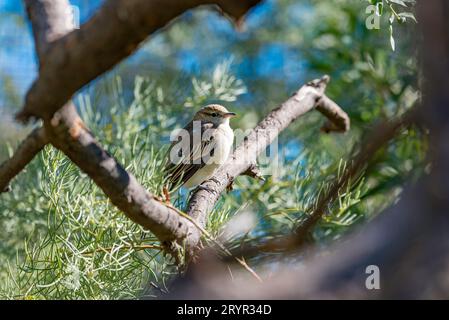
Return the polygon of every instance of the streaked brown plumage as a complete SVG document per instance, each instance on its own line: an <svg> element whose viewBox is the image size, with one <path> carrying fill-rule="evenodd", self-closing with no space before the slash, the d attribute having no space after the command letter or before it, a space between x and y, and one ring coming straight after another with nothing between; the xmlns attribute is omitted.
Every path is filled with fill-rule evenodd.
<svg viewBox="0 0 449 320"><path fill-rule="evenodd" d="M216 104L212 104L204 107L197 112L191 121L184 128L184 132L189 136L188 140L179 138L171 144L167 157L167 162L165 170L169 176L170 187L179 184L189 188L196 186L211 177L216 170L225 162L231 150L234 137L233 131L229 125L229 118L235 115L235 113L230 112L223 106ZM178 161L173 162L172 155L179 156ZM199 134L200 139L195 140L194 136ZM189 150L184 155L183 150Z"/></svg>

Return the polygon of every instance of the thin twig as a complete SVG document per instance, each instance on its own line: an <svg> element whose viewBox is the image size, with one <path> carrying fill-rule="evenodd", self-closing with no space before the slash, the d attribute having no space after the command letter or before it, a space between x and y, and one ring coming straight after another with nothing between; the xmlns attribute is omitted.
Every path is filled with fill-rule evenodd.
<svg viewBox="0 0 449 320"><path fill-rule="evenodd" d="M32 161L35 156L44 148L48 141L44 129L40 127L33 130L22 142L18 147L12 156L12 157L3 162L0 166L0 193L10 191L9 183L13 178L23 170L28 163Z"/></svg>

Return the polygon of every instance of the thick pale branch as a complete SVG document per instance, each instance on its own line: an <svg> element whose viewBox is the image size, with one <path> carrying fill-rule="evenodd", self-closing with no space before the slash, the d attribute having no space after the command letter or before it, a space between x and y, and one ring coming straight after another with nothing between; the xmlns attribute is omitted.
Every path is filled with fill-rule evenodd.
<svg viewBox="0 0 449 320"><path fill-rule="evenodd" d="M68 0L62 0L58 1L50 0L41 0L37 1L33 0L25 0L25 2L27 13L31 21L33 21L33 33L35 46L39 56L41 68L46 57L46 54L53 43L63 36L73 30L73 21L68 18L68 14L71 10L70 5Z"/></svg>
<svg viewBox="0 0 449 320"><path fill-rule="evenodd" d="M187 212L204 227L208 213L213 209L220 196L233 181L237 177L242 174L250 174L254 173L254 168L258 155L269 146L280 133L299 117L323 104L324 91L330 79L327 75L321 79L315 80L306 84L285 102L268 114L247 136L242 143L235 151L226 162L211 179L202 184L205 188L199 190L192 195ZM342 109L332 102L332 108L338 108L338 112L322 112L333 122L339 122L338 117L348 117ZM328 98L325 98L326 105L331 105ZM192 239L192 244L195 245L195 239Z"/></svg>
<svg viewBox="0 0 449 320"><path fill-rule="evenodd" d="M18 147L10 159L6 160L0 167L0 193L5 192L9 190L9 184L12 179L23 170L26 165L34 158L36 154L40 152L47 143L47 138L45 132L43 128L37 128L32 131Z"/></svg>
<svg viewBox="0 0 449 320"><path fill-rule="evenodd" d="M73 29L71 25L70 20L66 18L70 8L68 0L55 1L53 0L41 0L37 1L31 0L25 0L28 15L33 23L33 33L35 41L35 46L41 61L52 42ZM11 158L3 163L0 168L0 192L8 191L10 180L23 170L24 168L45 145L48 142L44 128L39 128L32 131L31 133L22 143Z"/></svg>
<svg viewBox="0 0 449 320"><path fill-rule="evenodd" d="M37 42L37 48L41 55L41 63L39 76L27 94L23 110L17 115L18 119L24 122L33 117L48 119L71 98L74 93L84 85L111 68L120 61L135 51L140 43L150 34L165 26L173 19L190 9L202 5L217 4L230 16L238 20L251 8L261 0L163 0L108 0L88 22L82 25L80 29L71 31L70 20L66 13L61 15L65 7L69 9L67 1L41 0L34 1L26 0L27 6L32 9L29 17L34 20L34 32ZM47 35L48 26L47 21L51 21L52 29L51 35Z"/></svg>

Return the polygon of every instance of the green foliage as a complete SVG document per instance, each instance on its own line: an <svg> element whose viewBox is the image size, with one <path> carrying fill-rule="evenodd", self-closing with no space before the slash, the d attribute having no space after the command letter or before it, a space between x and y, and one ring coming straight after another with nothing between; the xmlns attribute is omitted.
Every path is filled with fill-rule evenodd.
<svg viewBox="0 0 449 320"><path fill-rule="evenodd" d="M3 227L1 252L3 260L1 275L2 279L1 296L8 298L37 299L102 299L135 298L142 296L151 285L154 289L150 296L159 291L167 291L166 285L172 275L177 272L171 261L161 254L160 244L154 236L131 221L115 208L96 185L60 152L49 146L27 167L26 173L21 174L15 182L12 192L2 196L0 207ZM106 149L132 172L144 186L154 193L161 195L165 180L161 168L170 131L179 125L171 113L176 112L172 92L168 92L149 79L137 76L135 81L134 98L128 106L123 103L120 78L114 78L109 89L112 94L110 109L100 112L92 105L88 96L79 96L80 112L84 121L93 130ZM234 89L233 84L243 85L229 74L228 68L218 65L210 81L212 86L224 84L223 90L209 92L208 99L236 99L241 91ZM201 88L193 86L192 95L185 100L192 101L204 93ZM179 113L184 107L182 101L177 101ZM182 208L184 199L180 197L176 203ZM221 224L216 223L212 229L218 229ZM16 262L12 259L17 251Z"/></svg>
<svg viewBox="0 0 449 320"><path fill-rule="evenodd" d="M9 269L2 290L5 297L14 298L37 299L44 298L93 299L131 298L141 294L140 290L151 281L159 287L164 288L166 276L173 272L161 254L154 236L129 220L111 204L101 191L62 154L49 146L28 168L26 174L22 175L16 183L12 193L4 196L1 204L3 216L11 215L15 221L9 228L11 233L17 234L12 238L26 240L22 246L19 242L16 247L19 253L15 266ZM137 121L129 121L138 115L144 118L144 111L137 104L129 107L129 113L123 112L112 117L117 121L117 126L104 125L100 136L116 157L138 176L140 181L151 190L158 190L163 180L158 166L161 156L152 145L148 127L141 127ZM89 125L98 128L102 125L92 123L86 114L93 115L99 120L98 114L91 112L91 107L85 105L83 114ZM24 198L21 187L26 188L26 195ZM5 223L11 223L11 220L1 219ZM5 239L9 238L11 234L4 234ZM121 140L120 148L115 144ZM30 220L33 225L27 225Z"/></svg>
<svg viewBox="0 0 449 320"><path fill-rule="evenodd" d="M388 27L390 39L390 44L393 51L395 51L396 45L396 41L394 37L393 32L394 23L399 23L401 24L406 22L409 20L418 23L414 13L413 8L417 0L366 0L370 3L375 7L375 15L379 17L385 16L389 17L388 19L389 27Z"/></svg>
<svg viewBox="0 0 449 320"><path fill-rule="evenodd" d="M185 106L188 107L192 107L205 105L209 101L217 100L223 102L235 102L237 97L246 93L246 87L244 86L242 81L230 73L230 68L232 60L225 60L224 62L218 65L212 73L212 77L211 81L205 80L207 81L201 80L195 77L192 79L193 91L193 96L187 99Z"/></svg>

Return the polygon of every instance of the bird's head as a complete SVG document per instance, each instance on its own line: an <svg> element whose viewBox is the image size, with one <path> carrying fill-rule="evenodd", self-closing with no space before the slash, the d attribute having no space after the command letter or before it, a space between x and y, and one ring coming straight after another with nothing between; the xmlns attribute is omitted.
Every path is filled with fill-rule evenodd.
<svg viewBox="0 0 449 320"><path fill-rule="evenodd" d="M204 122L209 122L218 125L228 123L230 118L236 115L234 112L230 112L223 106L216 104L210 104L200 109L195 115L193 120L203 121Z"/></svg>

